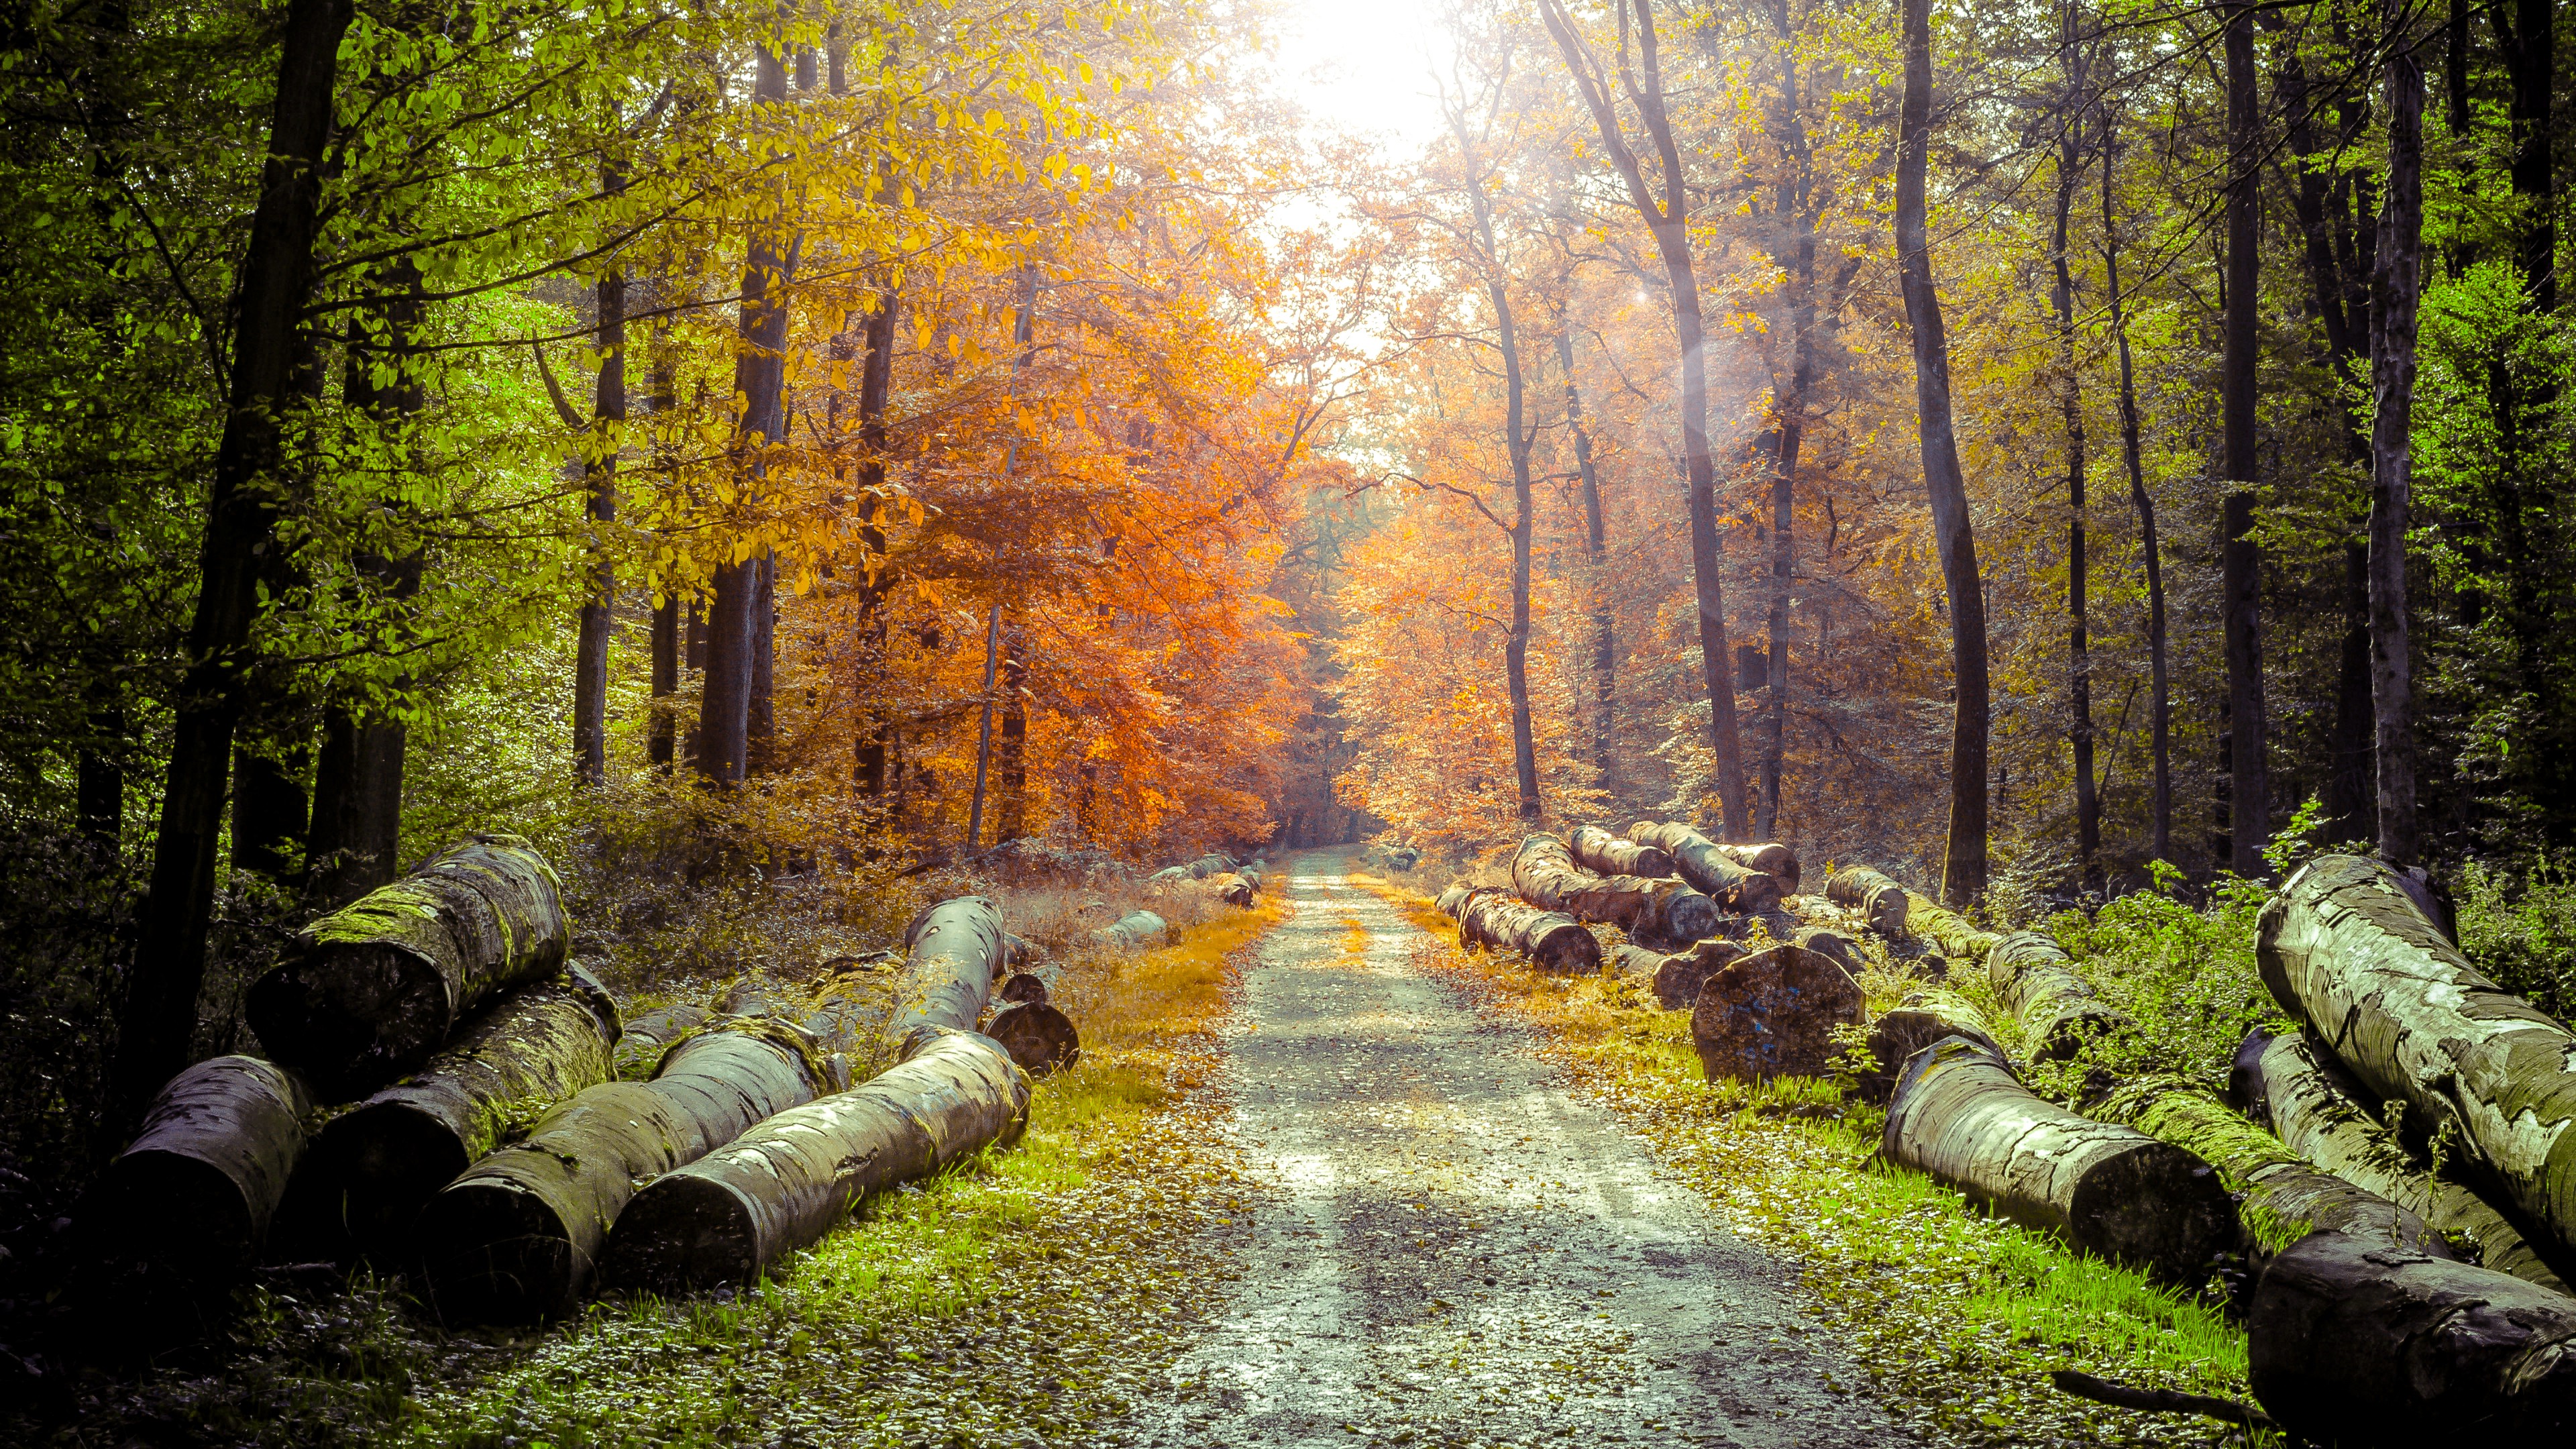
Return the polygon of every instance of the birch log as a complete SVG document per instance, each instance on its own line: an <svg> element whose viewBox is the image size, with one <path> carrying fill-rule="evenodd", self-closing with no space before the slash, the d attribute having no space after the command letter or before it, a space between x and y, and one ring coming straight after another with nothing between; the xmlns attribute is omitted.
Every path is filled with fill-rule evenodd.
<svg viewBox="0 0 2576 1449"><path fill-rule="evenodd" d="M970 895L943 901L923 912L906 932L907 955L893 1013L884 1032L897 1057L909 1055L918 1040L937 1030L975 1031L989 1003L993 981L1005 960L1006 940L1000 906L988 897Z"/></svg>
<svg viewBox="0 0 2576 1449"><path fill-rule="evenodd" d="M182 1278L204 1287L221 1287L256 1262L286 1188L308 1146L303 1120L314 1104L297 1074L256 1057L228 1055L196 1063L171 1080L152 1101L137 1137L108 1164L81 1203L77 1220L92 1252L166 1264Z"/></svg>
<svg viewBox="0 0 2576 1449"><path fill-rule="evenodd" d="M1654 846L1669 855L1683 879L1718 902L1724 910L1746 914L1760 914L1777 910L1782 893L1781 883L1774 877L1746 868L1697 831L1679 822L1638 821L1631 826L1628 838L1640 844Z"/></svg>
<svg viewBox="0 0 2576 1449"><path fill-rule="evenodd" d="M2174 1282L2198 1282L2217 1253L2237 1241L2238 1229L2233 1203L2215 1171L2195 1155L2128 1127L2087 1119L2035 1096L1984 1046L1950 1037L1914 1055L1898 1081L1883 1134L1882 1151L1891 1163L1924 1171L2002 1217L2026 1227L2059 1235L2077 1250L2160 1274Z"/></svg>
<svg viewBox="0 0 2576 1449"><path fill-rule="evenodd" d="M1601 875L1626 875L1650 878L1668 877L1675 873L1672 858L1659 848L1637 844L1596 826L1581 826L1573 831L1568 842L1576 864Z"/></svg>
<svg viewBox="0 0 2576 1449"><path fill-rule="evenodd" d="M286 960L254 982L245 1000L246 1021L276 1060L304 1074L325 1101L354 1100L419 1067L474 1007L512 987L552 976L566 961L570 934L554 871L528 843L513 835L476 836L420 869L309 925L299 934Z"/></svg>
<svg viewBox="0 0 2576 1449"><path fill-rule="evenodd" d="M1565 839L1543 832L1523 839L1512 864L1514 887L1524 899L1544 910L1562 911L1580 920L1620 926L1633 936L1664 942L1694 942L1714 932L1721 917L1714 900L1677 880L1655 880L1626 875L1602 876L1579 867Z"/></svg>
<svg viewBox="0 0 2576 1449"><path fill-rule="evenodd" d="M1600 945L1589 929L1564 913L1540 910L1501 891L1478 889L1466 893L1458 915L1461 945L1513 950L1525 956L1540 969L1559 974L1595 974L1600 969Z"/></svg>
<svg viewBox="0 0 2576 1449"><path fill-rule="evenodd" d="M2060 1061L2077 1054L2091 1038L2135 1025L2129 1016L2108 1004L2074 970L2071 958L2052 939L2036 931L2023 931L1997 940L1985 956L1990 986L2023 1026L2034 1058Z"/></svg>
<svg viewBox="0 0 2576 1449"><path fill-rule="evenodd" d="M1827 879L1827 900L1857 912L1868 928L1891 938L1905 934L1910 906L1908 894L1890 878L1868 867L1852 866L1835 872Z"/></svg>
<svg viewBox="0 0 2576 1449"><path fill-rule="evenodd" d="M1151 911L1137 910L1122 917L1112 925L1101 928L1093 933L1094 940L1122 954L1128 954L1165 945L1169 940L1170 929L1164 918Z"/></svg>
<svg viewBox="0 0 2576 1449"><path fill-rule="evenodd" d="M1864 1099L1877 1104L1889 1101L1908 1062L1918 1052L1950 1036L1962 1037L2003 1061L2007 1055L1994 1040L1985 1018L1971 1002L1943 989L1911 992L1897 1007L1881 1015L1872 1023L1867 1043L1877 1066L1860 1078L1859 1086Z"/></svg>
<svg viewBox="0 0 2576 1449"><path fill-rule="evenodd" d="M1716 842L1714 849L1744 868L1774 877L1779 883L1779 893L1783 896L1799 894L1801 874L1799 859L1792 847L1777 842L1747 845L1739 845Z"/></svg>
<svg viewBox="0 0 2576 1449"><path fill-rule="evenodd" d="M1922 894L1909 892L1905 924L1907 930L1934 945L1949 959L1983 963L1994 945L2002 938L2000 934L1976 928L1962 916L1943 907Z"/></svg>

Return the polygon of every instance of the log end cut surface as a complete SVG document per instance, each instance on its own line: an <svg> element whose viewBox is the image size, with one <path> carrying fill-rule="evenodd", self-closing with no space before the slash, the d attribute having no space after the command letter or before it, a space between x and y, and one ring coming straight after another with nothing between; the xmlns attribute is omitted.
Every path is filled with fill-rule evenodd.
<svg viewBox="0 0 2576 1449"><path fill-rule="evenodd" d="M1063 1012L1041 1000L1016 1002L997 1011L984 1028L983 1034L1000 1043L1018 1066L1032 1077L1041 1077L1076 1064L1081 1056L1078 1029Z"/></svg>
<svg viewBox="0 0 2576 1449"><path fill-rule="evenodd" d="M451 1323L530 1323L569 1315L589 1279L591 1264L575 1245L573 1233L550 1202L506 1178L496 1178L451 1184L422 1216L420 1244L436 1313Z"/></svg>
<svg viewBox="0 0 2576 1449"><path fill-rule="evenodd" d="M1838 1048L1831 1039L1834 1027L1860 1023L1865 1005L1859 986L1828 958L1792 945L1781 945L1736 960L1709 977L1698 994L1691 1020L1693 1043L1708 1079L1766 1080L1786 1076L1818 1076L1830 1073Z"/></svg>
<svg viewBox="0 0 2576 1449"><path fill-rule="evenodd" d="M658 1179L622 1213L601 1266L605 1281L623 1287L647 1286L677 1292L751 1280L762 1268L760 1217L757 1206L735 1186L717 1177L678 1171Z"/></svg>
<svg viewBox="0 0 2576 1449"><path fill-rule="evenodd" d="M369 942L304 953L257 980L245 999L245 1018L262 1043L281 1062L306 1074L324 1100L344 1101L363 1096L422 1065L445 1036L453 1019L449 990L438 964L396 945Z"/></svg>

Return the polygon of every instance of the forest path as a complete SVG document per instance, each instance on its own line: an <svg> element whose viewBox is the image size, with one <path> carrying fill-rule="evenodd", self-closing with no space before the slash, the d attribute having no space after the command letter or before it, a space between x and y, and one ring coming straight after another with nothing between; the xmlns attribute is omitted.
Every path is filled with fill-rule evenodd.
<svg viewBox="0 0 2576 1449"><path fill-rule="evenodd" d="M1384 899L1349 880L1350 851L1292 856L1272 879L1292 912L1263 942L1227 1042L1237 1141L1258 1183L1238 1245L1240 1279L1121 1439L1158 1445L1483 1444L1674 1441L1719 1445L1882 1445L1909 1438L1854 1388L1860 1374L1792 1304L1787 1267L1713 1222L1692 1193L1660 1178L1644 1144L1606 1108L1577 1099L1520 1029L1493 1019L1413 967L1411 946L1424 934Z"/></svg>

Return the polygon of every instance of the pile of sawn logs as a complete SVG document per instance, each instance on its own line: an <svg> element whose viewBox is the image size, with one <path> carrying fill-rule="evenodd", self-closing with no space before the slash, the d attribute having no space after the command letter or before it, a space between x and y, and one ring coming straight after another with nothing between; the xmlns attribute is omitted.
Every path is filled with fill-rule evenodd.
<svg viewBox="0 0 2576 1449"><path fill-rule="evenodd" d="M1223 904L1241 907L1252 907L1267 867L1264 861L1257 859L1240 862L1222 853L1211 853L1188 862L1163 868L1148 878L1148 885L1169 888L1187 887L1202 890Z"/></svg>
<svg viewBox="0 0 2576 1449"><path fill-rule="evenodd" d="M178 1284L184 1302L212 1305L255 1263L369 1260L381 1270L416 1273L423 1297L452 1321L528 1322L566 1314L601 1284L672 1291L746 1279L824 1234L866 1196L1018 1137L1030 1102L1030 1076L1074 1060L1079 1038L1034 973L1009 974L1029 953L990 898L969 895L933 905L909 925L892 1004L763 980L737 990L724 1012L681 1006L624 1023L610 994L567 954L571 937L554 872L524 840L483 835L309 927L248 993L246 1017L270 1058L230 1055L195 1064L162 1089L135 1140L106 1169L79 1211L93 1260L113 1280ZM852 1059L891 1063L854 1087Z"/></svg>
<svg viewBox="0 0 2576 1449"><path fill-rule="evenodd" d="M2119 1083L2080 1114L2031 1092L1976 1005L1934 979L1870 1022L1863 1094L1888 1105L1881 1154L1942 1181L1993 1212L2087 1252L2196 1287L2232 1252L2259 1271L2243 1292L2254 1396L2282 1430L2320 1444L2500 1443L2576 1429L2576 1302L2561 1275L2576 1267L2576 1033L2478 975L2447 937L2420 881L2362 857L2324 856L2294 874L2261 916L2261 977L2299 1031L2250 1037L2224 1092L2171 1077ZM1692 1017L1693 1038L1711 1079L1826 1073L1831 1026L1863 1019L1849 926L1899 945L1938 972L1973 968L2012 1017L2032 1059L2063 1059L2135 1024L2093 990L2064 950L2043 933L1992 934L1865 867L1834 872L1821 903L1797 898L1794 856L1779 847L1721 847L1683 826L1640 823L1622 839L1593 829L1526 840L1514 859L1513 890L1455 884L1439 900L1467 945L1518 950L1545 970L1590 971L1606 965L1589 922L1629 933L1606 964ZM1689 944L1659 933L1697 923L1674 887L1692 888L1720 907L1719 929ZM1776 890L1745 890L1732 866L1772 877ZM1741 941L1752 918L1776 944L1749 952Z"/></svg>

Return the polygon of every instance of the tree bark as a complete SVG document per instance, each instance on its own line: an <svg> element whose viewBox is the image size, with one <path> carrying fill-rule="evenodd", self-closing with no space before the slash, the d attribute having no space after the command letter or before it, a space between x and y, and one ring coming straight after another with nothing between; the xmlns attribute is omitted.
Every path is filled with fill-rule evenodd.
<svg viewBox="0 0 2576 1449"><path fill-rule="evenodd" d="M1694 1001L1691 1022L1692 1042L1708 1081L1727 1079L1758 1082L1790 1076L1829 1076L1843 1048L1832 1038L1835 1027L1860 1025L1865 1009L1861 989L1839 965L1818 953L1786 943L1736 958L1708 975Z"/></svg>
<svg viewBox="0 0 2576 1449"><path fill-rule="evenodd" d="M882 522L885 488L893 353L897 342L898 292L890 286L883 289L863 328L865 349L858 409L859 462L856 470L862 543L866 553L859 599L861 663L871 681L884 678L889 665L884 562L888 541ZM888 720L882 709L871 702L862 711L855 750L856 783L871 799L884 797L888 787Z"/></svg>
<svg viewBox="0 0 2576 1449"><path fill-rule="evenodd" d="M1636 844L1595 826L1581 826L1573 831L1568 841L1575 862L1584 868L1605 875L1627 875L1652 878L1674 875L1674 865L1669 855L1658 848Z"/></svg>
<svg viewBox="0 0 2576 1449"><path fill-rule="evenodd" d="M2420 851L2414 766L2406 548L2411 498L2411 413L2415 380L2422 220L2422 114L2426 95L2423 71L2411 49L2399 48L2387 63L2389 163L2372 280L2371 353L2375 405L2371 436L2373 478L2368 557L2369 677L2374 719L2378 841L2381 856L2400 868L2414 864Z"/></svg>
<svg viewBox="0 0 2576 1449"><path fill-rule="evenodd" d="M2277 1037L2258 1029L2239 1047L2231 1073L2229 1095L2253 1120L2270 1128L2288 1147L2323 1170L2389 1200L2416 1215L2448 1239L2467 1244L2480 1264L2564 1294L2569 1289L2522 1231L2472 1189L2447 1175L2434 1175L2361 1105L2361 1088L2322 1049L2295 1033Z"/></svg>
<svg viewBox="0 0 2576 1449"><path fill-rule="evenodd" d="M1027 674L1024 656L1025 631L1015 628L1009 632L1001 671L1000 798L995 840L1018 840L1026 831L1026 798Z"/></svg>
<svg viewBox="0 0 2576 1449"><path fill-rule="evenodd" d="M1715 901L1678 881L1599 875L1581 868L1563 838L1542 832L1523 839L1513 861L1513 886L1525 900L1545 910L1562 911L1584 921L1618 925L1633 937L1673 943L1688 943L1710 936L1718 926L1719 911Z"/></svg>
<svg viewBox="0 0 2576 1449"><path fill-rule="evenodd" d="M588 1088L544 1115L525 1138L484 1158L437 1193L420 1213L417 1228L433 1309L449 1323L525 1323L567 1317L586 1294L610 1228L640 1184L699 1159L760 1121L811 1100L830 1086L809 1039L793 1026L767 1018L730 1018L675 1044L648 1083L611 1082Z"/></svg>
<svg viewBox="0 0 2576 1449"><path fill-rule="evenodd" d="M2055 216L2053 301L2059 339L2059 400L2065 448L2068 513L2067 591L2068 685L2079 869L2085 890L2097 894L2103 889L2099 800L2096 793L2088 625L2086 447L2071 249L2071 220L2082 167L2082 123L2089 101L2076 5L2061 5L2060 63L2067 83L2067 108L2061 115Z"/></svg>
<svg viewBox="0 0 2576 1449"><path fill-rule="evenodd" d="M2510 88L2511 189L2521 209L2518 253L2531 315L2546 317L2556 311L2555 243L2552 114L2555 84L2554 4L2549 0L2514 0L2512 28L2504 28L2502 5L2490 13L2501 35Z"/></svg>
<svg viewBox="0 0 2576 1449"><path fill-rule="evenodd" d="M1946 958L1982 964L2002 935L1975 927L1965 918L1938 905L1926 897L1909 892L1905 928L1914 935L1937 946Z"/></svg>
<svg viewBox="0 0 2576 1449"><path fill-rule="evenodd" d="M2115 226L2113 181L2116 152L2107 113L2102 138L2102 198L2105 235L2106 287L2119 360L2119 402L2123 450L2133 505L2138 517L2148 605L2148 648L2151 677L2150 747L2153 775L2151 802L2151 859L2172 861L2171 698L2168 665L2166 609L2154 504L2143 474L2140 417L2118 265L2118 234Z"/></svg>
<svg viewBox="0 0 2576 1449"><path fill-rule="evenodd" d="M969 895L943 901L917 916L905 935L907 958L895 1008L884 1029L884 1037L898 1055L908 1055L938 1030L975 1032L989 1003L992 984L1005 965L1007 939L1000 905L988 897Z"/></svg>
<svg viewBox="0 0 2576 1449"><path fill-rule="evenodd" d="M1989 981L1996 994L2023 1026L2034 1059L2063 1060L2077 1054L2094 1037L2134 1027L2133 1019L2105 1001L2074 970L2070 956L2052 940L2036 930L2005 935L1994 943L1985 957Z"/></svg>
<svg viewBox="0 0 2576 1449"><path fill-rule="evenodd" d="M1582 408L1570 324L1560 323L1555 339L1558 362L1565 379L1566 415L1576 460L1585 527L1585 547L1593 605L1592 669L1594 681L1593 749L1597 788L1615 797L1616 630L1607 571L1606 528L1602 495L1592 443Z"/></svg>
<svg viewBox="0 0 2576 1449"><path fill-rule="evenodd" d="M1621 974L1639 977L1665 1011L1689 1010L1694 1006L1708 977L1746 954L1742 946L1726 940L1701 940L1688 949L1665 956L1633 946L1619 947L1618 966Z"/></svg>
<svg viewBox="0 0 2576 1449"><path fill-rule="evenodd" d="M610 271L596 282L596 344L600 352L592 422L594 435L585 464L587 515L596 528L590 592L580 611L576 654L573 743L578 781L597 785L606 779L605 751L608 656L616 590L615 571L607 550L605 526L615 521L617 502L616 466L621 430L627 414L625 379L625 277L621 271ZM623 189L623 179L612 169L604 175L602 192L612 195Z"/></svg>
<svg viewBox="0 0 2576 1449"><path fill-rule="evenodd" d="M1875 1066L1860 1078L1859 1087L1864 1100L1882 1104L1890 1101L1897 1083L1916 1053L1952 1036L1966 1040L2001 1062L2007 1058L1981 1012L1970 1002L1950 991L1934 989L1910 992L1899 1005L1872 1021L1867 1044Z"/></svg>
<svg viewBox="0 0 2576 1449"><path fill-rule="evenodd" d="M398 1266L410 1250L410 1229L420 1209L437 1191L556 1103L609 1079L620 1026L615 1000L588 972L575 965L560 982L541 982L511 994L465 1025L418 1072L331 1120L318 1136L305 1170L319 1173L341 1204L341 1220L356 1247L384 1267Z"/></svg>
<svg viewBox="0 0 2576 1449"><path fill-rule="evenodd" d="M2029 1093L2002 1061L1971 1041L1951 1037L1913 1056L1896 1087L1882 1138L1882 1153L1897 1166L1915 1168L1963 1192L1971 1201L2029 1229L2056 1234L2078 1251L2151 1272L2175 1283L2196 1283L2239 1234L2234 1205L2214 1169L2192 1154L2127 1127L2086 1119Z"/></svg>
<svg viewBox="0 0 2576 1449"><path fill-rule="evenodd" d="M1790 611L1794 572L1794 488L1814 370L1814 335L1816 318L1812 154L1802 117L1796 53L1786 4L1771 10L1780 66L1781 95L1775 123L1783 157L1776 202L1778 215L1791 231L1786 248L1791 366L1785 388L1775 379L1772 403L1771 594L1767 619L1762 794L1754 839L1770 839L1778 834L1784 766L1790 656Z"/></svg>
<svg viewBox="0 0 2576 1449"><path fill-rule="evenodd" d="M1911 901L1905 889L1881 873L1867 867L1848 866L1830 875L1825 892L1829 901L1860 913L1866 927L1892 939L1906 933Z"/></svg>
<svg viewBox="0 0 2576 1449"><path fill-rule="evenodd" d="M496 835L475 837L413 873L304 928L286 960L254 982L244 1002L247 1022L278 1061L304 1073L326 1101L350 1101L420 1067L467 1012L510 987L553 975L566 961L569 930L553 869L522 839Z"/></svg>
<svg viewBox="0 0 2576 1449"><path fill-rule="evenodd" d="M1525 956L1539 969L1557 974L1597 974L1601 961L1598 939L1571 916L1530 906L1497 889L1468 890L1455 904L1461 946L1511 949Z"/></svg>
<svg viewBox="0 0 2576 1449"><path fill-rule="evenodd" d="M608 1239L602 1277L611 1284L666 1294L750 1281L787 1254L818 1241L869 1196L937 1172L986 1147L1014 1142L1025 1126L1031 1092L1029 1079L992 1041L967 1032L944 1032L926 1040L915 1054L864 1086L783 1111L694 1163L654 1179L625 1207Z"/></svg>
<svg viewBox="0 0 2576 1449"><path fill-rule="evenodd" d="M2227 288L2221 371L2223 454L2222 584L2228 709L2230 811L2226 865L2244 879L2261 879L2267 871L2261 852L2269 842L2267 725L2260 636L2261 556L2251 532L2257 476L2257 369L2258 365L2260 168L2264 141L2254 55L2255 5L2231 2L2224 35L2231 173L2228 218Z"/></svg>
<svg viewBox="0 0 2576 1449"><path fill-rule="evenodd" d="M656 601L651 623L649 692L653 701L648 740L648 761L656 770L667 773L673 763L676 729L669 698L677 692L679 669L679 602L675 593L666 593Z"/></svg>
<svg viewBox="0 0 2576 1449"><path fill-rule="evenodd" d="M2359 1236L2319 1232L2275 1257L2257 1283L2248 1316L2249 1381L2255 1397L2283 1430L2304 1442L2444 1446L2552 1442L2576 1429L2576 1302L2503 1274Z"/></svg>
<svg viewBox="0 0 2576 1449"><path fill-rule="evenodd" d="M1629 828L1628 839L1665 851L1683 879L1715 900L1724 910L1745 914L1760 914L1778 909L1782 885L1776 877L1746 868L1701 834L1682 823L1638 821Z"/></svg>
<svg viewBox="0 0 2576 1449"><path fill-rule="evenodd" d="M78 1209L83 1236L94 1253L166 1263L180 1278L202 1289L224 1288L256 1261L284 1192L308 1144L303 1120L314 1104L305 1084L292 1072L252 1056L228 1055L194 1064L164 1085L149 1104L140 1133L104 1170Z"/></svg>
<svg viewBox="0 0 2576 1449"><path fill-rule="evenodd" d="M689 1004L664 1008L624 1022L615 1046L613 1077L620 1080L642 1080L651 1078L664 1053L675 1043L705 1024L713 1015L707 1009Z"/></svg>
<svg viewBox="0 0 2576 1449"><path fill-rule="evenodd" d="M1952 626L1955 709L1951 762L1951 808L1944 868L1943 901L1962 908L1984 893L1987 874L1987 777L1989 681L1985 611L1970 511L1953 428L1948 349L1929 251L1926 191L1932 90L1929 0L1903 0L1904 86L1900 109L1895 222L1900 280L1915 364L1919 443Z"/></svg>

